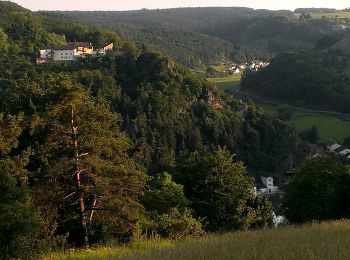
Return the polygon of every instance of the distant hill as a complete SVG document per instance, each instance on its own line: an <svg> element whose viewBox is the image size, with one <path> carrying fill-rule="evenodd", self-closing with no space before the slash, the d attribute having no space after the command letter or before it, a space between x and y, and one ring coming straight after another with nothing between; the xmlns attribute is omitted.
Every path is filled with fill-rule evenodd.
<svg viewBox="0 0 350 260"><path fill-rule="evenodd" d="M288 104L302 106L315 109L335 111L350 114L350 57L342 52L330 49L328 52L323 52L319 53L315 52L293 53L283 54L278 56L272 60L270 65L260 71L247 73L244 75L241 84L241 89L262 97L274 100L282 101Z"/></svg>
<svg viewBox="0 0 350 260"><path fill-rule="evenodd" d="M92 24L101 28L108 28L114 30L127 39L135 41L141 45L145 44L175 58L184 65L197 66L203 63L208 65L212 62L224 59L230 59L237 62L254 59L269 59L279 53L291 51L308 50L314 47L317 40L332 32L339 30L338 21L320 20L300 20L290 11L255 10L250 8L220 7L216 8L183 8L159 10L145 10L118 12L104 11L86 12L79 11L63 12L39 12L45 17L59 17L69 20L79 21L86 24Z"/></svg>

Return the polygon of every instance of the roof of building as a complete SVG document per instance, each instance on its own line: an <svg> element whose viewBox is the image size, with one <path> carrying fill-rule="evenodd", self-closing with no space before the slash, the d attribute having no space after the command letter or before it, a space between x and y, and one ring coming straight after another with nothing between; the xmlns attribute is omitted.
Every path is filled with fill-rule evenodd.
<svg viewBox="0 0 350 260"><path fill-rule="evenodd" d="M347 148L343 146L341 146L339 147L333 151L339 153L346 150Z"/></svg>
<svg viewBox="0 0 350 260"><path fill-rule="evenodd" d="M78 47L92 47L92 44L88 42L71 42L73 43L68 43L68 45L70 45Z"/></svg>
<svg viewBox="0 0 350 260"><path fill-rule="evenodd" d="M48 49L57 50L73 50L79 47L87 47L91 48L93 47L91 43L87 42L76 42L72 43L69 43L65 45L53 45L45 46L39 49L44 50L50 50Z"/></svg>

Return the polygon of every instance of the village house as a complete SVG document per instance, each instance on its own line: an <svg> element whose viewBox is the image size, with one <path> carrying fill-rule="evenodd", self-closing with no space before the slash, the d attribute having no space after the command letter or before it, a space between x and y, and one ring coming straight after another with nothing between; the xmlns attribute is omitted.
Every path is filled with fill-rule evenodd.
<svg viewBox="0 0 350 260"><path fill-rule="evenodd" d="M97 54L100 55L105 55L108 51L112 51L114 47L114 44L112 43L108 44L108 45L98 48Z"/></svg>
<svg viewBox="0 0 350 260"><path fill-rule="evenodd" d="M350 154L350 149L349 149L345 147L342 146L335 150L336 153L342 156L349 154Z"/></svg>
<svg viewBox="0 0 350 260"><path fill-rule="evenodd" d="M259 189L258 192L259 194L270 193L278 192L279 191L278 186L275 186L274 183L274 178L272 177L265 177L261 176L260 179L264 187Z"/></svg>
<svg viewBox="0 0 350 260"><path fill-rule="evenodd" d="M337 143L331 143L327 145L327 148L328 152L335 152L335 150L339 148L340 146L341 148L341 145Z"/></svg>
<svg viewBox="0 0 350 260"><path fill-rule="evenodd" d="M310 145L310 154L308 155L308 159L314 158L322 156L325 156L326 155L326 151L324 147L322 146L314 145Z"/></svg>

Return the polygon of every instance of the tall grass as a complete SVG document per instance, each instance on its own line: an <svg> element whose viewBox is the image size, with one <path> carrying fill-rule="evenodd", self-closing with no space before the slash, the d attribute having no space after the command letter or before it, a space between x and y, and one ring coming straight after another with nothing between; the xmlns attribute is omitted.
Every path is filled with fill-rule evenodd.
<svg viewBox="0 0 350 260"><path fill-rule="evenodd" d="M301 259L350 259L350 221L337 221L318 224L309 225L298 227L287 227L279 229L231 233L215 236L210 236L203 238L177 242L162 240L137 243L128 247L116 248L103 248L90 252L86 251L72 252L68 254L55 255L60 258L51 259L147 259L153 260L160 259L179 259L183 260L188 259L293 259L297 260Z"/></svg>

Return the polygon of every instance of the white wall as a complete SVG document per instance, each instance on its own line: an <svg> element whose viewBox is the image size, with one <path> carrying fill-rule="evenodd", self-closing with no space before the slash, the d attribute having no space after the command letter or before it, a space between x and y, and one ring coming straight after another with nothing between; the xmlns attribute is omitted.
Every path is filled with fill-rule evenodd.
<svg viewBox="0 0 350 260"><path fill-rule="evenodd" d="M53 54L54 61L70 61L75 60L76 53L76 49L72 50L54 50L54 56Z"/></svg>
<svg viewBox="0 0 350 260"><path fill-rule="evenodd" d="M40 50L40 58L46 59L48 58L52 58L52 49L43 49L45 50Z"/></svg>

